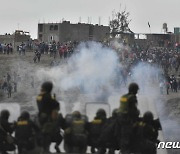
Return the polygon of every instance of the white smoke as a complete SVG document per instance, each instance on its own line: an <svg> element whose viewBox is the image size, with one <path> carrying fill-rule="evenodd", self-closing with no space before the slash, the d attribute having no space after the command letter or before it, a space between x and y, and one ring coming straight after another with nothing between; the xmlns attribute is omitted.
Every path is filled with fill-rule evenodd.
<svg viewBox="0 0 180 154"><path fill-rule="evenodd" d="M131 50L131 48L125 43L121 43L123 42L121 38L120 40L118 39L114 39L110 42L110 46L111 45L113 49L115 49L121 61L123 61L127 60L127 55L130 54Z"/></svg>
<svg viewBox="0 0 180 154"><path fill-rule="evenodd" d="M142 115L145 112L149 110L153 112L156 118L157 116L158 118L156 107L156 102L157 104L159 100L160 102L161 93L160 95L159 81L159 77L161 73L161 70L155 65L148 63L141 62L132 69L131 73L132 73L130 82L134 82L138 83L140 89L139 90L139 107L141 110Z"/></svg>
<svg viewBox="0 0 180 154"><path fill-rule="evenodd" d="M67 65L54 68L47 71L44 71L43 69L38 72L39 76L46 76L50 79L54 81L58 87L62 90L68 90L74 88L84 88L80 90L82 90L89 93L91 92L95 92L98 88L111 83L109 81L113 81L116 68L118 63L118 59L116 53L112 50L108 48L102 46L101 44L93 42L88 42L90 43L85 43L81 44L78 48L79 52L73 56L69 59Z"/></svg>
<svg viewBox="0 0 180 154"><path fill-rule="evenodd" d="M106 94L108 95L109 92L114 89L113 85L116 78L117 73L116 72L119 64L118 57L115 51L109 48L103 46L102 44L93 42L89 42L87 43L81 43L76 50L77 53L70 58L67 63L51 69L41 69L37 71L37 75L41 81L45 80L49 80L53 81L55 86L59 91L63 92L67 91L66 94L72 92L78 94L74 97L76 97L82 94L90 94L94 96L94 101L98 99L102 100L103 97L107 97ZM74 98L74 104L76 101L80 102ZM65 97L68 95L64 96Z"/></svg>

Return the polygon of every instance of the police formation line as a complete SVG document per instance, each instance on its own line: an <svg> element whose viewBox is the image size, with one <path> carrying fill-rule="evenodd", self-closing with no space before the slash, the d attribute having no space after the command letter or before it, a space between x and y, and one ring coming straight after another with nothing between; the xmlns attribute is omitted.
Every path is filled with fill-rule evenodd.
<svg viewBox="0 0 180 154"><path fill-rule="evenodd" d="M0 154L7 154L7 151L13 151L17 148L19 154L25 154L29 151L39 148L39 153L43 154L50 153L49 148L51 143L54 142L55 144L54 148L57 153L61 153L60 146L63 139L64 141L64 151L68 153L86 153L87 149L87 146L90 146L91 153L102 154L109 153L114 154L117 149L122 154L128 154L132 153L137 154L156 154L156 149L158 142L158 132L161 128L161 126L158 119L153 119L153 114L149 111L145 113L143 117L139 117L140 112L137 107L138 104L136 96L139 88L136 83L131 83L129 86L129 92L121 97L120 102L120 107L114 110L110 118L106 118L106 113L104 109L98 109L93 120L89 122L87 115L82 115L79 111L75 111L71 114L67 114L64 118L59 112L60 108L59 103L51 94L53 87L52 82L44 82L41 88L41 92L37 97L38 114L37 118L32 119L27 111L22 112L20 116L17 120L18 122L10 123L8 121L10 114L8 110L1 111L0 118ZM15 131L15 136L10 135Z"/></svg>

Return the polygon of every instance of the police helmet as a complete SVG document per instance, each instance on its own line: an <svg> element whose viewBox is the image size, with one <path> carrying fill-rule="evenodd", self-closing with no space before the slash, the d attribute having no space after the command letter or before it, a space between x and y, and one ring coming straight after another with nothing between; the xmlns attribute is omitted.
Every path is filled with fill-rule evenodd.
<svg viewBox="0 0 180 154"><path fill-rule="evenodd" d="M131 83L129 86L129 92L132 93L137 93L137 92L139 89L139 87L137 83Z"/></svg>
<svg viewBox="0 0 180 154"><path fill-rule="evenodd" d="M53 83L51 81L47 81L43 83L41 87L43 91L50 93L51 92L53 87Z"/></svg>
<svg viewBox="0 0 180 154"><path fill-rule="evenodd" d="M104 109L101 108L97 110L99 111L96 112L96 116L99 117L106 117L106 113Z"/></svg>
<svg viewBox="0 0 180 154"><path fill-rule="evenodd" d="M2 110L0 116L3 120L4 119L8 120L9 116L10 116L10 112L7 110Z"/></svg>
<svg viewBox="0 0 180 154"><path fill-rule="evenodd" d="M72 114L73 117L76 118L81 118L81 113L78 111L74 111Z"/></svg>
<svg viewBox="0 0 180 154"><path fill-rule="evenodd" d="M21 118L25 120L29 120L30 119L30 115L29 112L25 111L24 110L21 114Z"/></svg>
<svg viewBox="0 0 180 154"><path fill-rule="evenodd" d="M154 117L152 113L153 112L148 111L144 113L143 118L143 119L145 122L149 122L153 121Z"/></svg>

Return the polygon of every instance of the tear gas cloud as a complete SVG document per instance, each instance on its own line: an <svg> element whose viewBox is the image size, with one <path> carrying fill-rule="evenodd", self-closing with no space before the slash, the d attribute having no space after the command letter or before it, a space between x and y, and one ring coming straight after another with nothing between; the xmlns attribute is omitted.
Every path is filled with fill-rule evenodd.
<svg viewBox="0 0 180 154"><path fill-rule="evenodd" d="M139 101L139 107L141 110L142 115L145 112L149 110L153 112L155 115L156 118L158 116L156 110L156 103L161 99L160 96L159 81L159 77L161 73L161 70L154 65L147 63L141 62L133 68L132 67L131 74L132 72L131 78L131 82L135 82L138 83L139 87L139 93L138 97Z"/></svg>
<svg viewBox="0 0 180 154"><path fill-rule="evenodd" d="M39 79L47 80L45 79L51 80L55 83L55 87L57 87L62 91L67 91L73 89L77 89L82 93L90 93L88 94L96 93L100 93L104 89L108 89L108 91L112 89L112 84L115 79L116 75L117 65L119 64L118 60L118 56L116 54L112 49L105 47L102 46L102 44L93 42L87 42L89 43L84 43L80 44L77 49L79 51L71 57L66 64L46 70L44 69L38 70L37 75Z"/></svg>
<svg viewBox="0 0 180 154"><path fill-rule="evenodd" d="M117 53L121 58L123 61L125 58L125 54L126 52L130 52L130 50L131 50L129 46L122 43L122 38L121 40L117 39L112 39L114 40L110 41L110 46L114 49L115 49Z"/></svg>

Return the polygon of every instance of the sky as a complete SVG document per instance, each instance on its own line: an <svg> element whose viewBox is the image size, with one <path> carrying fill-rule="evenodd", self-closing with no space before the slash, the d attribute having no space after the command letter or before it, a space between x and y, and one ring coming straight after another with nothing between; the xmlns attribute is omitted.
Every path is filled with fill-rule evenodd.
<svg viewBox="0 0 180 154"><path fill-rule="evenodd" d="M38 22L53 23L60 22L64 19L72 22L73 23L77 23L80 21L86 23L88 22L88 16L92 24L98 24L100 19L102 25L108 25L109 21L109 18L112 18L112 12L126 9L130 14L129 19L133 19L132 20L129 26L132 31L136 33L162 33L162 27L163 23L167 23L169 31L173 32L175 27L180 27L180 0L0 0L0 34L11 33L18 29L19 30L29 31L32 38L37 38L37 32ZM151 28L150 30L148 26L149 21Z"/></svg>

